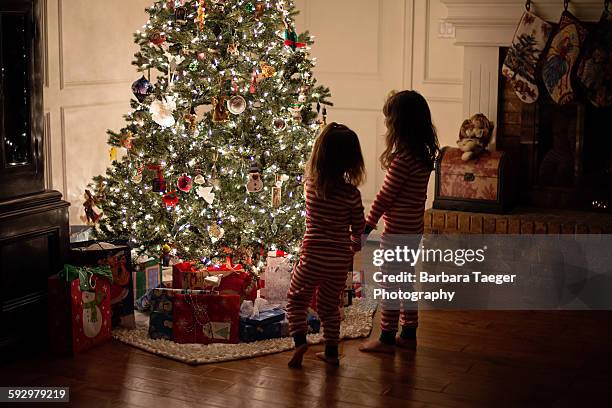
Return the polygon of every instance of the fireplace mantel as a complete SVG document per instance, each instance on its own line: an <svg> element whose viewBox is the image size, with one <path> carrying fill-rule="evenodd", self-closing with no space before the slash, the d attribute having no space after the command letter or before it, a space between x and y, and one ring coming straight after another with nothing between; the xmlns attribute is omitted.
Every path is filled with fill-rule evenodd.
<svg viewBox="0 0 612 408"><path fill-rule="evenodd" d="M448 9L447 21L455 25L456 33L456 46L464 46L463 116L467 117L482 112L497 123L499 54L499 47L509 46L521 15L524 10L525 0L441 0ZM571 0L568 9L582 21L598 21L603 11L603 1L579 0ZM533 0L531 10L544 19L553 22L557 22L563 9L563 0Z"/></svg>

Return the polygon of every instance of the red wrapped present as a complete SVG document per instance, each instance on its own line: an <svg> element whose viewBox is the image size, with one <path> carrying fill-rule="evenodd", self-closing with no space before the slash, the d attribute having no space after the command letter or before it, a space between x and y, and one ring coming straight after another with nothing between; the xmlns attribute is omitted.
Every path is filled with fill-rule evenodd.
<svg viewBox="0 0 612 408"><path fill-rule="evenodd" d="M48 306L49 340L51 351L62 354L75 354L86 350L111 338L111 286L109 279L104 277L104 273L98 274L94 273L104 269L108 270L108 277L112 276L109 268L79 268L67 265L63 272L48 278Z"/></svg>
<svg viewBox="0 0 612 408"><path fill-rule="evenodd" d="M235 294L240 296L241 300L249 300L254 301L257 296L257 282L251 274L243 270L241 265L232 265L228 264L219 266L215 265L211 266L204 270L198 270L194 263L188 262L174 265L173 270L173 288L178 289L205 290L213 290L217 291L221 294Z"/></svg>
<svg viewBox="0 0 612 408"><path fill-rule="evenodd" d="M174 341L178 343L198 343L202 344L219 343L239 343L239 325L240 297L236 295L183 294L177 294L174 301L173 326L173 333Z"/></svg>

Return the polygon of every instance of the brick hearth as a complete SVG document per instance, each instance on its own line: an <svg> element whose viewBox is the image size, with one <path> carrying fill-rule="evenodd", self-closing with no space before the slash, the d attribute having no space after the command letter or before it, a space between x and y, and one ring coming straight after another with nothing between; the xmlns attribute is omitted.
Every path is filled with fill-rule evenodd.
<svg viewBox="0 0 612 408"><path fill-rule="evenodd" d="M425 232L434 234L449 233L496 234L603 234L612 233L612 215L558 210L530 209L519 209L510 214L490 214L428 209L425 215Z"/></svg>

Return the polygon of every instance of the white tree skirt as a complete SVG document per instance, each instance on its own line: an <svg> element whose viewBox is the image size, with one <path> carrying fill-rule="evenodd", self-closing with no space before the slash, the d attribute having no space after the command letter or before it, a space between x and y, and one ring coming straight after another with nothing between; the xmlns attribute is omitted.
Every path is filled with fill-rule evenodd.
<svg viewBox="0 0 612 408"><path fill-rule="evenodd" d="M229 344L180 344L170 341L161 339L157 340L150 339L148 335L148 321L137 325L137 329L131 330L121 328L113 330L113 338L130 345L152 353L186 363L195 365L235 360L249 358L282 352L293 349L293 342L292 337L267 340L249 343ZM373 317L377 304L367 299L355 299L352 306L345 308L345 319L341 322L340 339L352 339L368 337L372 329ZM307 335L308 344L317 344L323 342L322 333Z"/></svg>

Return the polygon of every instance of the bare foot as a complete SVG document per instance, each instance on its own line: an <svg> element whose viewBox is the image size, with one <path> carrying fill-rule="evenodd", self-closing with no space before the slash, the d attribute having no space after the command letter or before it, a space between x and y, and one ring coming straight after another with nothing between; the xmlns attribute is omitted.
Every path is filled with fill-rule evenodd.
<svg viewBox="0 0 612 408"><path fill-rule="evenodd" d="M383 353L392 354L395 352L395 348L393 345L385 344L381 342L377 339L373 339L363 343L359 346L359 350L363 352L372 353Z"/></svg>
<svg viewBox="0 0 612 408"><path fill-rule="evenodd" d="M398 336L396 339L396 346L400 348L407 349L416 349L417 344L417 340L415 339L405 339L401 337Z"/></svg>
<svg viewBox="0 0 612 408"><path fill-rule="evenodd" d="M301 368L302 364L303 357L306 352L308 348L306 344L303 344L303 345L296 347L294 351L293 355L291 359L288 363L289 368Z"/></svg>
<svg viewBox="0 0 612 408"><path fill-rule="evenodd" d="M339 366L339 358L335 357L330 357L324 354L326 353L322 352L318 352L317 354L316 352L316 357L322 360L331 365L335 366Z"/></svg>

